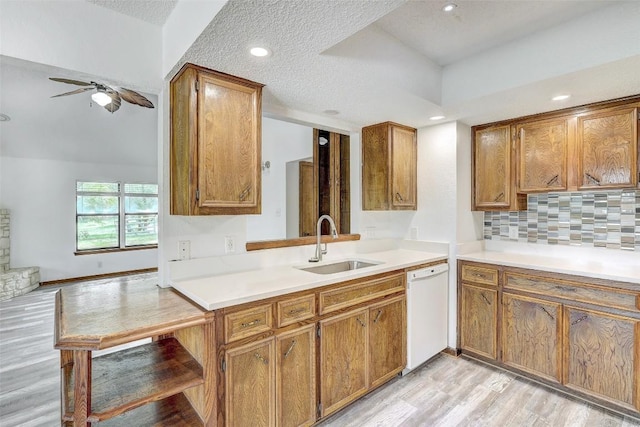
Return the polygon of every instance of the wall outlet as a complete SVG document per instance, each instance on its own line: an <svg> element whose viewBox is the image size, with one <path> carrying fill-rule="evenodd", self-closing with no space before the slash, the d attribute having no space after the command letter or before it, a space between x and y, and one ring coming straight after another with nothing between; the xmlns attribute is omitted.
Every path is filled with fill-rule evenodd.
<svg viewBox="0 0 640 427"><path fill-rule="evenodd" d="M375 238L376 232L376 227L372 226L365 228L365 234L366 238L370 238L371 239Z"/></svg>
<svg viewBox="0 0 640 427"><path fill-rule="evenodd" d="M517 240L518 238L518 226L509 226L509 239L513 239Z"/></svg>
<svg viewBox="0 0 640 427"><path fill-rule="evenodd" d="M413 240L417 240L418 238L418 228L416 227L411 227L410 232L410 239Z"/></svg>
<svg viewBox="0 0 640 427"><path fill-rule="evenodd" d="M235 251L235 241L234 236L225 236L225 253L234 253Z"/></svg>
<svg viewBox="0 0 640 427"><path fill-rule="evenodd" d="M182 260L186 260L190 259L190 241L179 241L179 259Z"/></svg>

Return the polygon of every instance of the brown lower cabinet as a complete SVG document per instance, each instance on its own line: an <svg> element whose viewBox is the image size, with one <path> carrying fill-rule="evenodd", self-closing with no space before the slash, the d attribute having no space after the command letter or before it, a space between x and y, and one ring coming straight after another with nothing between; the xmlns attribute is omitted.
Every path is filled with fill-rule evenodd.
<svg viewBox="0 0 640 427"><path fill-rule="evenodd" d="M560 369L561 353L561 318L562 313L560 304L533 298L504 293L502 301L502 359L505 364L560 383L561 373Z"/></svg>
<svg viewBox="0 0 640 427"><path fill-rule="evenodd" d="M497 339L497 290L469 284L463 283L461 289L461 295L462 313L464 313L464 320L460 324L461 347L492 359L496 359Z"/></svg>
<svg viewBox="0 0 640 427"><path fill-rule="evenodd" d="M565 306L564 326L566 339L565 352L565 384L569 387L585 393L594 394L601 398L632 409L640 410L640 359L640 342L640 321L598 311Z"/></svg>
<svg viewBox="0 0 640 427"><path fill-rule="evenodd" d="M555 388L632 416L640 418L640 290L637 284L610 281L501 266L459 261L459 343L462 353L536 379ZM475 276L461 273L465 269L475 269L479 271L492 271L498 279L495 287L468 282ZM500 308L494 311L494 304Z"/></svg>
<svg viewBox="0 0 640 427"><path fill-rule="evenodd" d="M300 292L217 310L215 316L217 322L217 352L221 362L217 389L220 406L218 416L218 425L235 426L311 426L321 418L333 413L399 374L406 365L406 314L405 271L402 270L349 281L304 292Z"/></svg>

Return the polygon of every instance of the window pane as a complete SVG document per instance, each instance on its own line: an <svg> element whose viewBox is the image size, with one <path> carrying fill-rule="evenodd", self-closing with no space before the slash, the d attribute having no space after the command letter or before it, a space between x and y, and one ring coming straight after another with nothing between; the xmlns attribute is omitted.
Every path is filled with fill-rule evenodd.
<svg viewBox="0 0 640 427"><path fill-rule="evenodd" d="M77 217L77 249L80 250L94 249L113 248L119 247L119 223L117 214L107 216L81 216Z"/></svg>
<svg viewBox="0 0 640 427"><path fill-rule="evenodd" d="M119 196L89 196L77 195L77 214L115 214L119 213Z"/></svg>
<svg viewBox="0 0 640 427"><path fill-rule="evenodd" d="M125 193L142 194L158 194L158 184L124 184L125 188Z"/></svg>
<svg viewBox="0 0 640 427"><path fill-rule="evenodd" d="M125 246L150 245L158 243L157 230L157 214L151 215L125 215L125 221L126 225L125 232Z"/></svg>
<svg viewBox="0 0 640 427"><path fill-rule="evenodd" d="M77 182L77 192L104 192L115 193L119 192L119 183L109 183L87 182Z"/></svg>
<svg viewBox="0 0 640 427"><path fill-rule="evenodd" d="M125 213L158 213L158 197L141 197L125 196Z"/></svg>

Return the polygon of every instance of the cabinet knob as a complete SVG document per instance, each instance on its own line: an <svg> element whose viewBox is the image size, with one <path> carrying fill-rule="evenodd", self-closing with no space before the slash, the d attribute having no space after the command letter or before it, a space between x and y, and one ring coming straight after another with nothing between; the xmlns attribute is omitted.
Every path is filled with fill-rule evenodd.
<svg viewBox="0 0 640 427"><path fill-rule="evenodd" d="M484 294L485 293L482 293L480 294L484 301L489 305L491 305L491 303Z"/></svg>
<svg viewBox="0 0 640 427"><path fill-rule="evenodd" d="M265 364L268 364L268 359L264 358L263 356L256 352L257 353L254 353L255 358L259 360Z"/></svg>
<svg viewBox="0 0 640 427"><path fill-rule="evenodd" d="M396 199L401 202L405 201L403 199L403 198L400 193L396 192Z"/></svg>
<svg viewBox="0 0 640 427"><path fill-rule="evenodd" d="M543 312L550 318L554 321L555 321L555 317L544 307L540 307Z"/></svg>
<svg viewBox="0 0 640 427"><path fill-rule="evenodd" d="M382 313L382 310L378 310L377 314L373 322L376 323L377 323Z"/></svg>
<svg viewBox="0 0 640 427"><path fill-rule="evenodd" d="M585 177L586 175L587 179L599 186L600 184L600 180L599 180L592 175L586 172L585 173Z"/></svg>
<svg viewBox="0 0 640 427"><path fill-rule="evenodd" d="M364 327L367 325L359 318L356 318L356 319L361 326Z"/></svg>
<svg viewBox="0 0 640 427"><path fill-rule="evenodd" d="M244 328L256 325L256 324L260 323L260 319L256 319L250 322L245 323L241 323L241 327Z"/></svg>
<svg viewBox="0 0 640 427"><path fill-rule="evenodd" d="M557 183L559 177L560 176L556 174L556 175L549 180L546 185L549 186L555 183Z"/></svg>

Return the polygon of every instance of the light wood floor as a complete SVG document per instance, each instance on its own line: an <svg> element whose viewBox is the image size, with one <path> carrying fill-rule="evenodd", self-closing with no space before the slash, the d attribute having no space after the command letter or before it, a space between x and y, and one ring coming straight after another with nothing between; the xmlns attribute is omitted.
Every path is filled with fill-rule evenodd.
<svg viewBox="0 0 640 427"><path fill-rule="evenodd" d="M324 427L455 426L489 426L493 427L556 426L620 427L640 426L640 422L584 403L478 362L443 355L437 357L421 368L404 377L397 378L320 424ZM46 287L8 301L0 302L0 427L37 426L48 427L59 426L60 412L60 389L58 352L53 349L53 325L54 293L58 288ZM157 280L154 273L120 279L132 282L139 280ZM98 286L111 279L103 279L90 284Z"/></svg>

